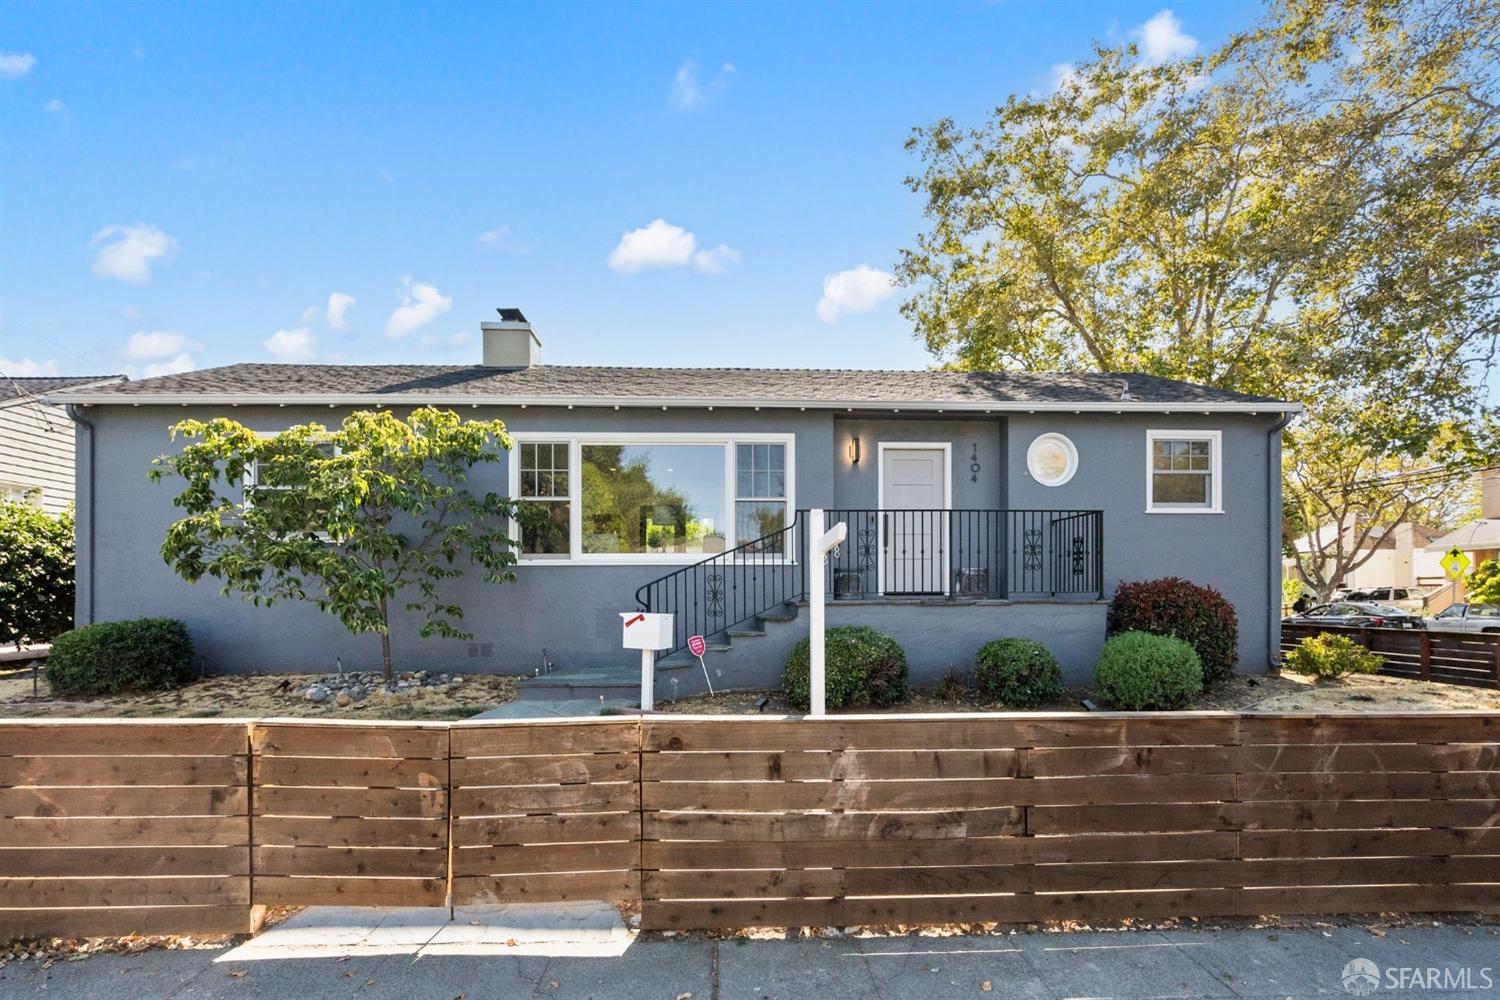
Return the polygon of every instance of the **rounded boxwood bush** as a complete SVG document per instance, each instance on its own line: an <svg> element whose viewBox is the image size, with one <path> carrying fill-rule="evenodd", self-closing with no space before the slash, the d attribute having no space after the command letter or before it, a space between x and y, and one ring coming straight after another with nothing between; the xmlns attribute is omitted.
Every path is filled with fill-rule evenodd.
<svg viewBox="0 0 1500 1000"><path fill-rule="evenodd" d="M1203 675L1199 656L1188 643L1176 638L1139 632L1125 632L1106 640L1097 663L1095 677L1095 692L1110 706L1128 710L1166 710L1182 708L1203 690Z"/></svg>
<svg viewBox="0 0 1500 1000"><path fill-rule="evenodd" d="M55 697L81 697L107 695L127 691L165 690L179 686L191 678L193 645L184 622L166 618L148 618L125 621L103 622L66 632L53 640L46 667L46 678Z"/></svg>
<svg viewBox="0 0 1500 1000"><path fill-rule="evenodd" d="M1328 633L1320 633L1302 639L1296 647L1285 655L1283 665L1286 670L1320 679L1341 677L1350 673L1379 673L1384 663L1384 657L1368 651L1358 643L1345 636Z"/></svg>
<svg viewBox="0 0 1500 1000"><path fill-rule="evenodd" d="M1107 632L1111 635L1132 631L1175 637L1189 643L1198 654L1205 684L1214 684L1231 677L1237 660L1237 617L1232 606L1218 591L1178 578L1169 578L1120 584L1112 598L1107 617Z"/></svg>
<svg viewBox="0 0 1500 1000"><path fill-rule="evenodd" d="M985 644L976 655L974 674L976 687L1008 706L1028 708L1059 697L1062 691L1062 674L1057 660L1040 642L1020 638L1001 638Z"/></svg>
<svg viewBox="0 0 1500 1000"><path fill-rule="evenodd" d="M885 706L900 702L907 692L908 668L904 652L895 640L871 627L848 625L825 629L826 705L829 709L863 705ZM810 641L804 638L792 648L784 666L782 680L782 694L791 705L805 711L810 708Z"/></svg>

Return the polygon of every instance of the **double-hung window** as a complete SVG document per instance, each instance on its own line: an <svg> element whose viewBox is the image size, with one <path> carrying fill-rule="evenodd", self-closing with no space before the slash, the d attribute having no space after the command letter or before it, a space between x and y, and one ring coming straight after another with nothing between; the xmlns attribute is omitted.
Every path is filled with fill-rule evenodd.
<svg viewBox="0 0 1500 1000"><path fill-rule="evenodd" d="M518 458L512 465L512 495L524 503L544 506L546 518L531 514L518 525L522 557L529 561L564 559L585 562L693 562L778 532L789 523L793 503L790 471L791 435L609 434L531 435L516 433Z"/></svg>
<svg viewBox="0 0 1500 1000"><path fill-rule="evenodd" d="M1221 455L1222 434L1216 430L1149 430L1148 434L1147 513L1218 513L1222 511Z"/></svg>
<svg viewBox="0 0 1500 1000"><path fill-rule="evenodd" d="M519 482L516 496L534 512L521 531L521 552L540 557L565 557L569 555L569 535L571 520L570 453L571 445L568 441L520 443Z"/></svg>
<svg viewBox="0 0 1500 1000"><path fill-rule="evenodd" d="M299 459L291 454L272 454L253 460L246 469L244 480L244 501L247 508L257 506L257 497L272 493L291 494L303 488L305 470L298 466ZM286 523L275 525L278 533L285 534L306 531L325 541L332 538L320 525L320 512L310 504L286 506L280 513L285 515ZM333 458L341 454L338 446L330 441L313 445L317 454L324 458ZM270 507L268 503L261 503L261 507ZM274 437L263 433L262 437Z"/></svg>
<svg viewBox="0 0 1500 1000"><path fill-rule="evenodd" d="M778 443L737 443L736 450L735 530L737 544L742 545L765 538L766 551L780 552L782 537L779 533L788 523L786 455L785 445Z"/></svg>

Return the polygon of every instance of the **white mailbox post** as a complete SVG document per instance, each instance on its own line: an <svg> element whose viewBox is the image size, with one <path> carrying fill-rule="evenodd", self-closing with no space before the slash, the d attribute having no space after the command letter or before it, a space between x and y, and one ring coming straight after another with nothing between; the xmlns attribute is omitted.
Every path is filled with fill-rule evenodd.
<svg viewBox="0 0 1500 1000"><path fill-rule="evenodd" d="M825 595L826 557L831 550L844 542L847 536L847 524L841 521L828 530L823 509L814 509L810 511L809 580L808 593L810 616L809 655L810 679L810 713L814 718L826 715L825 644Z"/></svg>
<svg viewBox="0 0 1500 1000"><path fill-rule="evenodd" d="M658 651L671 648L673 635L673 618L672 614L637 612L620 612L622 620L622 641L625 649L640 649L642 670L641 687L641 707L643 711L652 711L654 700L654 661Z"/></svg>

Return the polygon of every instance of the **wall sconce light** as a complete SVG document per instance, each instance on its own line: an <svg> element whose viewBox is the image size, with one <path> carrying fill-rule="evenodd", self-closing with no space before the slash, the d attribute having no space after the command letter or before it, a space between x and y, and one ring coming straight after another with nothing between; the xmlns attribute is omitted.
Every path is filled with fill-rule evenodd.
<svg viewBox="0 0 1500 1000"><path fill-rule="evenodd" d="M859 435L852 435L848 453L852 464L858 465L861 457L861 445Z"/></svg>

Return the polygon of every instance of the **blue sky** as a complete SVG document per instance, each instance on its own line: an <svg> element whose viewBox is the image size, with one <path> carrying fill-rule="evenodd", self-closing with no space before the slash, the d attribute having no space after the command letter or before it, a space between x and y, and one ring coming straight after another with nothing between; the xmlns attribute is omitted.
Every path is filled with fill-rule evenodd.
<svg viewBox="0 0 1500 1000"><path fill-rule="evenodd" d="M503 305L523 307L543 342L543 360L568 364L913 367L929 364L883 275L922 226L921 203L901 182L917 165L902 147L911 126L945 116L976 123L1010 93L1047 88L1057 65L1087 57L1093 40L1144 38L1165 57L1213 47L1258 16L1255 3L649 5L101 4L0 2L0 371L12 375L126 370L133 375L243 361L475 363L479 323Z"/></svg>

